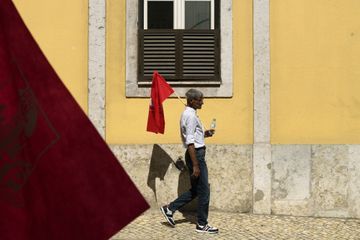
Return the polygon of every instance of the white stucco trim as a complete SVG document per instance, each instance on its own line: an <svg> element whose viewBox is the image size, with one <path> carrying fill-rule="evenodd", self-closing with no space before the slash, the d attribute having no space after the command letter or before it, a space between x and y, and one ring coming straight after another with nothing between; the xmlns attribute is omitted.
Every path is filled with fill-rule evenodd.
<svg viewBox="0 0 360 240"><path fill-rule="evenodd" d="M106 0L89 0L88 41L88 115L91 120L97 129L101 136L105 137L105 57L106 51L105 47L106 39L105 33L106 19Z"/></svg>
<svg viewBox="0 0 360 240"><path fill-rule="evenodd" d="M270 136L270 39L269 24L270 26L269 13L270 9L269 8L270 0L253 0L253 35L254 57L254 108L253 112L254 118L254 134L253 157L253 212L261 214L271 214L271 170L272 166Z"/></svg>

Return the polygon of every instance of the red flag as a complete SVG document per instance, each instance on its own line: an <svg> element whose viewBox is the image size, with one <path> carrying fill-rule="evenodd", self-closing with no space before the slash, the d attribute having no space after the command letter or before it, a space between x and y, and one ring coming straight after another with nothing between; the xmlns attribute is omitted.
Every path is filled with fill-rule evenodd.
<svg viewBox="0 0 360 240"><path fill-rule="evenodd" d="M157 133L164 133L165 126L164 113L162 105L163 101L171 95L175 91L171 87L160 74L156 71L154 71L152 80L151 95L151 103L149 107L149 110L147 126L147 131Z"/></svg>
<svg viewBox="0 0 360 240"><path fill-rule="evenodd" d="M54 71L22 21L13 3L9 0L0 0L0 240L70 240L90 239L97 240L108 239L149 207L118 161Z"/></svg>

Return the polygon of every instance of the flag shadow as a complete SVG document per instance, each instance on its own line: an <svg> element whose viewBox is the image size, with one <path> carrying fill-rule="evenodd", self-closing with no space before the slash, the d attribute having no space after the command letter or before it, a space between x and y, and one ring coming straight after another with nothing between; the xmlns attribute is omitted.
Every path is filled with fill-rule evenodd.
<svg viewBox="0 0 360 240"><path fill-rule="evenodd" d="M147 183L148 186L153 190L156 202L158 201L157 196L156 181L156 177L163 181L168 169L170 164L174 164L179 171L178 187L177 192L179 197L183 193L189 190L191 186L189 175L189 171L185 163L182 159L177 159L175 162L168 153L157 144L154 144L152 152ZM179 221L184 222L193 222L193 216L192 212L196 212L197 201L197 197L194 200L180 209L179 210L183 215L184 219ZM176 198L174 195L174 199Z"/></svg>
<svg viewBox="0 0 360 240"><path fill-rule="evenodd" d="M157 144L154 144L152 152L150 164L149 168L149 172L147 181L147 185L152 189L154 193L155 199L157 202L156 180L156 177L163 181L169 166L173 161L171 157Z"/></svg>

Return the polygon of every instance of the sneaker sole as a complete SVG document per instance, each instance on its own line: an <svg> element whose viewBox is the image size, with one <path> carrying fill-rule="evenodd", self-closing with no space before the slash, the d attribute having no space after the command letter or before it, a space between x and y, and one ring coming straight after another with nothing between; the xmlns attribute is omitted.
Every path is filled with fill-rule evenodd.
<svg viewBox="0 0 360 240"><path fill-rule="evenodd" d="M163 208L161 207L160 209L165 219L170 225L171 227L175 227L175 224L171 223L171 220L170 222Z"/></svg>
<svg viewBox="0 0 360 240"><path fill-rule="evenodd" d="M220 231L213 232L209 231L205 231L196 229L196 232L201 233L215 234L216 234Z"/></svg>

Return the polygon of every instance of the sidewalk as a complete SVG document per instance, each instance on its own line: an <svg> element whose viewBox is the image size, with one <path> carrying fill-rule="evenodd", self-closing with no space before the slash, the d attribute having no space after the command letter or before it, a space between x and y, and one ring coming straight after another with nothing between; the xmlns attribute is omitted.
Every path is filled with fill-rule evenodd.
<svg viewBox="0 0 360 240"><path fill-rule="evenodd" d="M177 239L181 240L194 239L211 239L218 240L222 239L226 240L230 239L239 240L257 239L262 240L286 240L295 239L312 240L321 239L325 240L360 239L360 219L321 218L281 216L258 215L234 213L218 212L210 211L209 216L209 224L219 228L219 234L214 235L195 232L195 218L193 215L176 212L174 216L176 223L175 229L170 227L159 211L149 210L134 221L113 237L111 240L156 240Z"/></svg>

